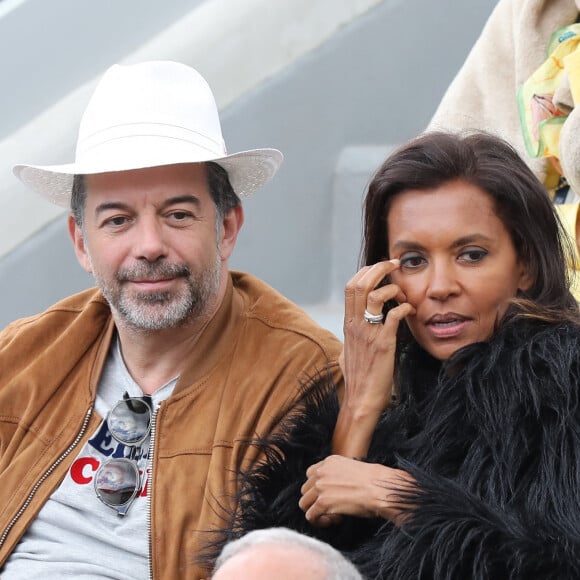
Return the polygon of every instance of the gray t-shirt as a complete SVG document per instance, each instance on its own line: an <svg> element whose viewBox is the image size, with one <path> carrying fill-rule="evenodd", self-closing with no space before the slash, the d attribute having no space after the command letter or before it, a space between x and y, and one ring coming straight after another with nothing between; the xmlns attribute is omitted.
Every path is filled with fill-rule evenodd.
<svg viewBox="0 0 580 580"><path fill-rule="evenodd" d="M48 580L67 577L79 579L106 578L124 580L141 580L149 577L149 549L147 484L148 476L148 440L143 443L136 455L139 467L143 471L141 491L134 500L125 516L119 516L115 510L105 505L97 498L94 487L94 477L100 465L113 457L128 457L130 449L112 439L105 420L81 450L64 479L41 510L2 569L1 580ZM133 397L142 397L143 393L128 371L123 360L117 338L112 343L98 387L95 409L104 418L112 406L123 398L124 392ZM173 391L177 377L152 394L153 409Z"/></svg>

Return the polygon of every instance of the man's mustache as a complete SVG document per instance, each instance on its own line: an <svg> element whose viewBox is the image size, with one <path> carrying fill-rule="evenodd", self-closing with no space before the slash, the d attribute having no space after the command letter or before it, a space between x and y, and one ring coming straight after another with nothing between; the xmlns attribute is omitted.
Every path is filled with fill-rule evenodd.
<svg viewBox="0 0 580 580"><path fill-rule="evenodd" d="M186 277L190 276L191 272L190 268L186 265L163 263L145 263L134 267L121 269L116 273L116 279L120 282L154 281L182 277Z"/></svg>

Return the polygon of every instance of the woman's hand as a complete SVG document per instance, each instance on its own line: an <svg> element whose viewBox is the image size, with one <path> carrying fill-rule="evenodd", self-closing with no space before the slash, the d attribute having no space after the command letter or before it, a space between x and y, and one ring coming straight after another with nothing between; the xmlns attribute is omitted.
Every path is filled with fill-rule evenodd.
<svg viewBox="0 0 580 580"><path fill-rule="evenodd" d="M378 409L382 412L391 402L397 330L402 319L414 312L414 308L406 302L406 297L397 284L390 284L377 288L381 281L399 267L399 260L380 262L372 266L362 268L348 283L345 290L345 312L344 327L345 345L343 353L343 361L346 384L346 400L350 403L362 408ZM373 324L365 321L365 311L373 315L381 315L384 304L390 300L395 300L400 304L388 312L384 324Z"/></svg>
<svg viewBox="0 0 580 580"><path fill-rule="evenodd" d="M348 283L345 290L344 348L341 360L345 381L345 391L333 441L333 451L338 454L357 457L366 455L372 433L381 414L391 402L392 396L397 331L401 320L416 311L406 301L406 297L397 284L390 284L377 288L381 281L399 267L399 260L390 260L362 268ZM391 299L399 303L388 312L384 323L370 323L365 318L365 312L374 315L381 315L384 304Z"/></svg>
<svg viewBox="0 0 580 580"><path fill-rule="evenodd" d="M311 466L307 472L307 480L301 489L302 497L299 503L300 508L305 512L306 518L311 523L322 527L337 523L343 515L362 517L383 517L399 525L404 517L398 496L399 492L413 489L415 482L407 472L377 464L371 464L333 454L320 462Z"/></svg>

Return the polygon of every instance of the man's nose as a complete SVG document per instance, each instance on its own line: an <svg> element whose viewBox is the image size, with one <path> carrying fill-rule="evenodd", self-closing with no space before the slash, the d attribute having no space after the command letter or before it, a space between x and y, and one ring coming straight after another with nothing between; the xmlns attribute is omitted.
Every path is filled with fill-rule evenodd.
<svg viewBox="0 0 580 580"><path fill-rule="evenodd" d="M168 250L166 241L162 225L154 218L147 217L140 220L137 229L137 233L134 250L137 258L153 262L162 257L166 257Z"/></svg>

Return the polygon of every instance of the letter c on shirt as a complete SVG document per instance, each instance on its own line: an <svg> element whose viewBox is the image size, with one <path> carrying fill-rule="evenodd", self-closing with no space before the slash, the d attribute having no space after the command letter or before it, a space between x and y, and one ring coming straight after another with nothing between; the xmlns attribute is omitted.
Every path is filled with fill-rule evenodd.
<svg viewBox="0 0 580 580"><path fill-rule="evenodd" d="M92 480L92 474L98 470L99 462L96 458L90 457L80 457L72 465L70 471L71 478L78 484L89 484ZM85 475L84 471L86 466L90 466L92 472L90 475Z"/></svg>

